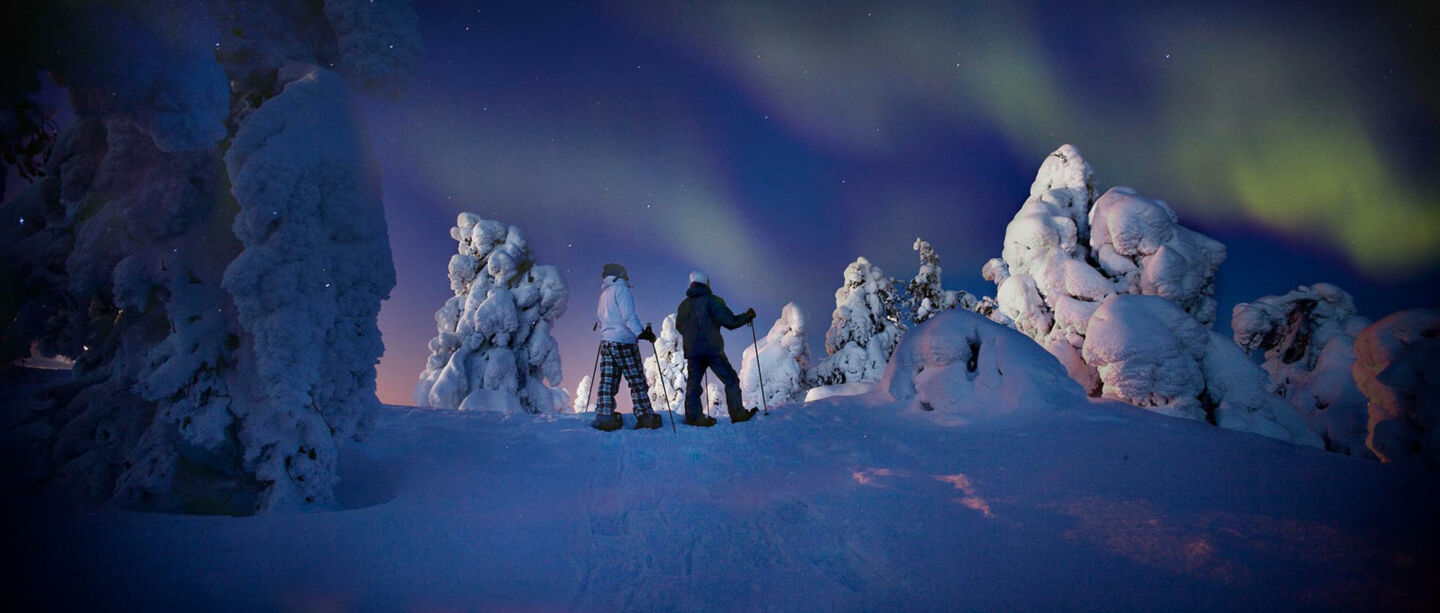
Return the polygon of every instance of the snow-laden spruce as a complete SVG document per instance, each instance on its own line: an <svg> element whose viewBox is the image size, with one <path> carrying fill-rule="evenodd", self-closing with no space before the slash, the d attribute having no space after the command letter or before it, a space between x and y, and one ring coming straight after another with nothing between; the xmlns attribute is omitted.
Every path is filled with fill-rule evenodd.
<svg viewBox="0 0 1440 613"><path fill-rule="evenodd" d="M1360 332L1356 339L1353 375L1358 386L1368 399L1368 446L1382 461L1422 465L1440 471L1440 315L1440 309L1424 308L1401 311L1383 318Z"/></svg>
<svg viewBox="0 0 1440 613"><path fill-rule="evenodd" d="M667 407L678 413L684 413L684 392L687 380L687 366L683 348L683 339L676 329L676 315L672 312L663 320L654 345L655 355L644 359L644 369L649 389L649 397L653 407Z"/></svg>
<svg viewBox="0 0 1440 613"><path fill-rule="evenodd" d="M1306 445L1321 447L1321 438L1311 431L1288 403L1268 391L1268 377L1234 343L1206 327L1173 302L1160 297L1121 294L1103 301L1091 319L1083 347L1083 360L1095 369L1101 385L1101 395L1171 416L1205 421L1223 428L1245 431Z"/></svg>
<svg viewBox="0 0 1440 613"><path fill-rule="evenodd" d="M1080 354L1090 318L1103 300L1115 294L1159 295L1177 304L1203 325L1208 326L1215 320L1214 275L1225 256L1224 245L1179 225L1172 209L1163 201L1149 199L1126 187L1113 187L1096 201L1092 168L1072 145L1065 145L1046 157L1032 186L1030 196L1007 227L1001 258L992 259L982 268L982 274L997 285L997 301L1003 314L1013 319L1017 329L1035 339L1060 359L1069 373L1093 395L1098 393L1100 382L1094 368L1086 364Z"/></svg>
<svg viewBox="0 0 1440 613"><path fill-rule="evenodd" d="M587 374L582 378L577 387L571 407L574 413L592 412L595 410L590 398L592 382L592 375Z"/></svg>
<svg viewBox="0 0 1440 613"><path fill-rule="evenodd" d="M1271 391L1290 402L1312 430L1321 435L1327 449L1351 455L1374 457L1366 446L1367 428L1366 399L1357 386L1353 374L1356 336L1372 322L1358 315L1351 295L1328 283L1317 283L1277 296L1268 296L1234 306L1231 322L1234 342L1247 351L1264 350L1263 366L1269 375Z"/></svg>
<svg viewBox="0 0 1440 613"><path fill-rule="evenodd" d="M395 283L376 163L351 114L348 90L337 74L311 66L292 64L279 71L285 90L245 119L224 158L240 210L232 228L245 248L226 270L222 285L233 296L239 325L250 333L255 374L265 383L262 394L246 398L259 406L232 405L233 422L224 420L244 444L243 462L262 481L273 481L259 504L274 507L283 498L302 503L326 498L337 480L333 434L356 434L378 404L375 395L375 364L384 351L376 321L381 303Z"/></svg>
<svg viewBox="0 0 1440 613"><path fill-rule="evenodd" d="M942 283L942 270L939 256L928 241L918 237L911 247L920 257L920 265L915 276L906 283L895 282L900 298L900 321L908 327L922 323L940 312L960 308L981 314L1000 324L1014 326L1009 317L1000 312L994 298L988 297L979 298L963 290L944 290Z"/></svg>
<svg viewBox="0 0 1440 613"><path fill-rule="evenodd" d="M567 310L568 288L555 266L537 265L520 228L466 212L459 215L449 234L459 245L448 266L450 284L454 294L435 315L438 335L428 343L431 353L414 392L416 406L448 409L541 412L563 410L568 404L568 394L560 386L562 373L558 346L551 334L553 323Z"/></svg>
<svg viewBox="0 0 1440 613"><path fill-rule="evenodd" d="M952 425L1004 422L1055 409L1087 404L1085 393L1065 372L1055 358L1024 335L973 312L955 310L939 314L909 332L897 348L885 372L868 397L874 402L897 403L911 411L933 412L935 420Z"/></svg>
<svg viewBox="0 0 1440 613"><path fill-rule="evenodd" d="M773 407L803 400L807 389L804 375L810 358L809 348L805 335L805 315L797 304L790 302L783 307L780 316L766 335L743 351L740 373L740 386L745 407ZM761 402L761 387L764 391L764 403Z"/></svg>
<svg viewBox="0 0 1440 613"><path fill-rule="evenodd" d="M825 338L827 356L818 361L808 375L811 386L825 386L851 382L866 382L878 380L883 373L891 353L903 332L895 321L896 313L891 281L878 266L872 265L865 257L859 257L844 270L844 283L835 293L835 308Z"/></svg>
<svg viewBox="0 0 1440 613"><path fill-rule="evenodd" d="M7 207L27 222L0 228L5 274L20 301L0 316L6 359L35 352L75 357L74 380L49 392L53 409L36 414L37 454L57 478L83 487L96 499L153 510L237 513L334 503L336 436L359 437L374 406L374 365L383 351L374 318L394 282L375 160L351 99L350 84L371 80L360 67L385 63L395 78L411 70L409 60L391 53L414 45L413 12L405 3L343 7L276 3L262 9L196 2L161 9L138 1L69 13L40 45L91 49L87 54L51 53L6 59L25 70L48 69L69 89L78 119L65 130L43 178ZM340 49L330 44L341 31L365 37L376 19L349 20L359 14L383 19L391 45ZM175 30L176 19L196 27Z"/></svg>

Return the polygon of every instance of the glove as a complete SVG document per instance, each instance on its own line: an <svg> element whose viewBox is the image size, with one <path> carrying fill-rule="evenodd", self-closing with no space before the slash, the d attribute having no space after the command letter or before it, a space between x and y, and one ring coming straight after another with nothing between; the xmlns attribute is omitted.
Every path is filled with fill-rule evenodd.
<svg viewBox="0 0 1440 613"><path fill-rule="evenodd" d="M646 341L654 343L657 339L657 337L648 323L645 329L637 336L638 340Z"/></svg>
<svg viewBox="0 0 1440 613"><path fill-rule="evenodd" d="M753 322L756 317L756 312L753 308L749 308L743 315L746 319L747 323Z"/></svg>

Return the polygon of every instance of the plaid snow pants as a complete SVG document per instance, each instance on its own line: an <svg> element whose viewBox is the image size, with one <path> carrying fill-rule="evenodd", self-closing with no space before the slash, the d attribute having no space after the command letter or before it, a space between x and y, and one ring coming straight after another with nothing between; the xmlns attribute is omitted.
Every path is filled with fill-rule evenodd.
<svg viewBox="0 0 1440 613"><path fill-rule="evenodd" d="M648 385L644 376L638 344L601 341L601 351L600 378L597 403L597 412L601 414L612 414L616 409L615 395L618 390L620 375L624 375L631 393L635 415L654 413L648 395Z"/></svg>

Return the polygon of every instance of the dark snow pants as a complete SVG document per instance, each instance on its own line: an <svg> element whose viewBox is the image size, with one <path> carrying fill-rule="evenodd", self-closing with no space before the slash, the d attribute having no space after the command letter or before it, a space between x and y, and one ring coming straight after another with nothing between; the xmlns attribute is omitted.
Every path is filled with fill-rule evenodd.
<svg viewBox="0 0 1440 613"><path fill-rule="evenodd" d="M748 416L742 402L738 375L726 357L722 354L713 356L687 357L687 376L685 406L685 419L692 422L704 414L701 397L702 384L706 368L709 368L724 385L727 408L732 420L738 416L742 419Z"/></svg>
<svg viewBox="0 0 1440 613"><path fill-rule="evenodd" d="M648 396L648 385L643 373L642 363L637 344L601 341L600 381L596 409L599 414L610 414L614 412L616 405L615 399L621 375L625 377L632 396L635 416L642 415L654 412Z"/></svg>

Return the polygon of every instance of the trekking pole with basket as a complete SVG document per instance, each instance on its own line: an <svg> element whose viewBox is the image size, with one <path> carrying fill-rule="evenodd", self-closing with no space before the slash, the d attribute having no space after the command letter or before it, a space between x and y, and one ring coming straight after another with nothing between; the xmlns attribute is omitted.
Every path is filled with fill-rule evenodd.
<svg viewBox="0 0 1440 613"><path fill-rule="evenodd" d="M758 349L758 337L755 330L753 319L749 323L752 333L752 351L755 355L756 373L759 380L760 389L761 393L762 407L764 407L764 415L768 415L768 404L764 390L763 379L763 370Z"/></svg>
<svg viewBox="0 0 1440 613"><path fill-rule="evenodd" d="M672 432L676 432L675 419L672 405L668 395L668 385L662 363L659 359L658 347L655 341L651 339L652 349L656 366L657 377L660 379L667 409L671 418L670 422L672 427Z"/></svg>

